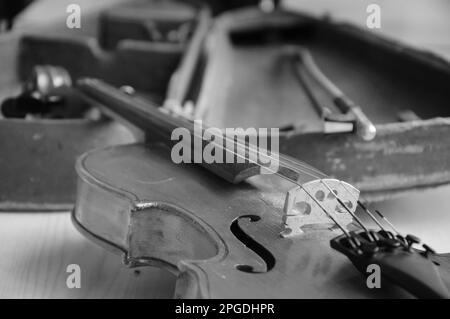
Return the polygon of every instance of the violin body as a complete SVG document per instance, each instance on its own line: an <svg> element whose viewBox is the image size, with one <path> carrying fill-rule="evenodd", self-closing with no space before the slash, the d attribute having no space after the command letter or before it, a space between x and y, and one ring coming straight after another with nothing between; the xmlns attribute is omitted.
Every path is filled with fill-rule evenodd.
<svg viewBox="0 0 450 319"><path fill-rule="evenodd" d="M289 238L281 238L285 184L273 175L258 175L236 185L228 182L195 164L174 164L170 157L170 148L158 142L146 144L135 144L105 148L87 153L78 160L77 171L79 177L77 199L73 216L74 223L80 231L99 244L124 255L125 264L130 267L153 266L165 268L177 275L175 297L192 298L363 298L374 297L389 298L410 297L406 292L383 281L382 289L368 289L364 278L345 256L330 248L330 240L340 233L326 225L313 227L301 235Z"/></svg>
<svg viewBox="0 0 450 319"><path fill-rule="evenodd" d="M333 79L357 99L369 97L365 110L369 115L378 112L392 89L388 83L383 84L386 95L373 93L370 82L358 81L372 78L379 70L379 66L366 63L373 55L364 49L369 41L377 56L388 58L383 75L388 79L394 76L388 66L405 58L397 55L393 45L382 39L367 40L367 33L306 16L280 12L269 14L250 9L226 14L215 21L211 33L205 33L209 23L207 10L197 27L178 68L169 82L165 102L159 105L95 79L80 80L77 84L82 93L102 106L106 114L115 116L141 129L146 135L147 143L111 147L87 152L77 161L78 187L73 222L82 232L102 245L124 255L125 264L130 267L149 266L164 267L178 276L174 297L195 298L405 298L413 296L425 298L449 298L448 257L436 255L427 245L423 254L411 245L420 243L416 237L387 232L381 224L382 238L368 230L353 213L359 192L353 193L343 186L347 179L368 194L387 190L385 177L397 168L390 161L398 162L412 177L410 166L396 156L384 156L385 146L391 145L390 151L416 163L427 153L415 146L434 136L436 129L447 129L447 119L436 126L434 122L388 123L394 114L378 114L376 125L380 132L373 141L362 141L352 132L331 134L318 130L281 130L280 139L281 167L272 174L260 174L258 162L250 162L248 166L229 163L175 164L171 156L174 129L181 128L195 134L195 118L217 127L276 127L295 114L314 113L307 108L307 100L284 60L284 45L306 45ZM370 289L365 280L367 261L380 261L387 273L381 289ZM401 100L400 107L414 100L417 107L431 93L422 89L410 94L398 88L395 93ZM388 194L414 186L432 183L413 176L411 180L395 178L400 184L389 184ZM311 211L292 206L308 202L297 201L295 189L313 199ZM438 70L425 62L426 75L447 76L448 64L442 63ZM321 213L322 222L299 225L296 221L309 218L318 209ZM446 98L440 81L434 93L436 109ZM270 43L245 43L251 36L262 32L263 40L268 38ZM353 223L349 225L333 219L343 212ZM354 66L357 70L351 78L341 71ZM408 50L404 53L418 63L417 52ZM228 143L220 151L237 155ZM310 182L321 187L310 193L306 190ZM213 142L202 136L200 144L202 148ZM335 26L342 41L332 41ZM329 188L328 180L334 180L341 189ZM181 112L190 103L193 107L193 114ZM235 145L253 152L253 144ZM357 52L348 52L347 43L353 43ZM419 174L423 177L430 166L423 165ZM323 170L340 179L329 178L319 171ZM411 59L404 59L409 62L401 66L408 70ZM354 241L361 231L363 241ZM306 165L300 160L305 160L319 169ZM319 128L326 119L317 119ZM340 158L342 149L347 155ZM403 267L396 267L400 259Z"/></svg>

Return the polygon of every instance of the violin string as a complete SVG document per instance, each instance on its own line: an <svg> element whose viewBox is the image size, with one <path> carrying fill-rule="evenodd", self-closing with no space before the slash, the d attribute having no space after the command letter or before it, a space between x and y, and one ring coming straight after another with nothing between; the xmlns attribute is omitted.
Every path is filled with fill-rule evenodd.
<svg viewBox="0 0 450 319"><path fill-rule="evenodd" d="M339 182L349 195L356 201L357 205L361 207L364 212L375 222L380 229L387 232L385 228L367 207L363 204L362 199L360 200L349 190L343 181L339 180ZM321 183L322 183L329 189L331 194L336 198L340 205L344 207L361 226L367 231L366 227L363 224L350 209L336 194L336 193L331 191L331 189L327 183L323 179L319 179ZM378 211L376 210L377 213L399 236L400 234L393 224L383 215ZM287 161L292 161L290 158L286 158Z"/></svg>
<svg viewBox="0 0 450 319"><path fill-rule="evenodd" d="M349 195L355 200L357 204L375 223L381 230L387 232L387 230L367 207L363 202L363 199L358 199L347 187L343 181L339 180L338 181ZM319 178L319 180L330 192L334 196L338 202L355 220L369 235L370 240L374 240L370 234L367 228L359 218L351 210L342 200L331 188L323 179ZM374 210L380 217L383 221L385 221L396 234L401 236L401 234L398 230L379 210Z"/></svg>
<svg viewBox="0 0 450 319"><path fill-rule="evenodd" d="M340 198L336 194L331 188L331 187L322 180L319 181L330 191L330 192L336 199L340 205L344 207L346 210L365 231L368 232L368 230L364 224L362 222Z"/></svg>
<svg viewBox="0 0 450 319"><path fill-rule="evenodd" d="M313 174L309 168L313 168L313 172L318 172L319 174L324 175L323 173L312 167L308 165L302 165L296 160L294 160L280 154L279 153L279 157L283 159L285 165L284 166L295 171L295 167L291 165L286 165L286 162L290 162L296 164L300 164L297 166L302 166L309 171L303 170L302 172L313 177L318 179L330 192L334 196L338 202L355 220L367 233L370 233L367 228L361 220L351 210L344 202L319 175ZM342 181L339 182L350 196L356 201L357 205L361 207L364 212L374 221L381 230L386 231L386 230L383 226L378 220L362 202L352 193L348 189ZM385 217L378 211L376 211L379 216L399 235L399 233L393 224ZM250 145L245 145L245 147L254 152L259 153L258 151L253 149ZM372 235L368 237L372 239ZM309 194L310 197L314 197L313 196ZM233 142L237 142L234 139Z"/></svg>
<svg viewBox="0 0 450 319"><path fill-rule="evenodd" d="M280 158L285 162L283 163L290 162L295 164L298 166L305 168L302 172L308 175L318 179L331 191L330 187L323 179L321 175L326 175L318 170L308 165L302 165L298 160L292 159L281 154L279 154L279 158ZM353 193L349 191L346 185L342 181L338 181L343 187L346 191L348 193L352 196L355 201L363 210L382 230L387 230L383 226L373 214L368 209ZM344 208L348 211L350 211L350 208L346 206L340 198L333 191L332 194ZM285 165L286 167L295 171L296 167L292 165ZM315 172L319 174L311 173L310 167ZM391 228L396 229L389 221L385 221L392 225ZM258 153L258 151L252 150L254 152ZM362 222L359 222L363 228ZM354 213L351 213L354 218ZM386 218L383 216L384 220Z"/></svg>
<svg viewBox="0 0 450 319"><path fill-rule="evenodd" d="M254 149L253 146L245 144L243 147L257 155L262 155L271 159L272 160L276 160L286 162L293 163L289 167L285 167L291 169L295 171L299 166L301 172L317 179L322 178L327 176L317 169L309 165L298 160L294 160L282 154L278 153L278 159L273 158L273 156L264 154L260 151ZM236 144L236 140L232 140L225 136L225 141L231 141ZM268 153L268 150L264 151Z"/></svg>
<svg viewBox="0 0 450 319"><path fill-rule="evenodd" d="M227 142L231 142L233 146L243 147L246 155L241 155L237 150L235 151L217 143L216 140L208 140L204 138L202 129L202 135L200 136L194 132L194 137L197 137L207 142L219 147L223 151L229 151L234 155L250 162L275 174L300 187L320 208L326 215L329 218L336 224L347 237L351 237L342 225L340 225L337 221L318 201L311 193L304 188L304 186L291 178L284 175L277 171L270 169L261 164L256 160L251 160L250 155L246 156L247 152L252 152L267 158L278 161L281 159L283 163L283 167L289 169L298 174L298 171L317 179L326 186L331 189L327 183L322 179L326 175L309 165L301 163L301 161L295 160L278 153L278 160L271 155L266 155L256 149L250 144L243 144L236 138L232 139L222 134L221 138ZM331 192L338 202L358 223L369 235L370 233L367 228L363 223L351 210L338 195L337 196L332 190ZM385 230L372 214L366 209L365 211L369 216L375 220L380 229ZM343 185L344 185L342 181L338 181ZM358 201L358 205L363 204ZM372 235L368 237L372 240ZM264 151L268 153L268 149Z"/></svg>
<svg viewBox="0 0 450 319"><path fill-rule="evenodd" d="M352 196L357 203L370 218L384 231L386 231L386 229L384 227L365 205L363 204L361 200L360 200L351 193L348 189L345 184L340 181L341 184L348 194L350 194L350 196Z"/></svg>
<svg viewBox="0 0 450 319"><path fill-rule="evenodd" d="M300 166L300 172L317 179L329 189L331 194L335 197L338 202L357 222L369 236L370 241L374 241L375 239L364 224L351 210L344 202L331 188L323 179L324 174L317 169L307 164L295 159L291 159L278 153L278 159L275 159L273 156L264 154L264 157L277 160L282 159L283 163L283 167L291 170L297 174ZM234 155L250 162L275 174L300 187L320 208L344 234L347 238L353 238L348 232L323 206L309 191L305 189L303 185L277 171L270 169L259 163L257 160L253 161L250 158L250 154L247 156L239 154L239 152L231 151L222 145L220 145L214 140L206 140L204 137L194 133L194 136L213 144L225 151L230 151ZM343 182L339 180L339 182L350 195L355 199L357 203L363 210L382 230L387 231L377 219L358 198L349 191ZM220 137L226 141L231 141L234 146L243 147L247 155L247 151L256 153L258 155L262 155L261 151L255 150L250 143L242 145L237 138L231 139L222 134ZM394 225L387 220L379 211L376 211L379 216L398 234L399 234ZM290 162L294 164L294 165L287 164ZM264 150L268 153L268 149Z"/></svg>
<svg viewBox="0 0 450 319"><path fill-rule="evenodd" d="M258 166L265 169L278 176L300 187L319 207L323 211L327 217L331 219L334 224L343 232L346 237L351 238L351 236L344 226L341 225L332 215L302 184L282 174L278 171L268 168L257 162L257 160L251 160L250 156L246 157L233 150L232 153L237 156L243 159L253 163ZM210 140L206 142L212 143L220 148L225 151L232 151L219 144L214 140ZM303 172L306 174L318 179L322 180L320 176L317 176L311 173ZM245 145L249 150L260 154L260 152L256 151L249 145ZM198 137L205 141L204 137L194 133L194 137ZM289 169L291 169L296 172L295 166L287 165ZM238 142L229 138L225 137L225 140L231 141L234 143L238 143ZM224 138L223 134L221 138ZM269 157L274 158L270 156Z"/></svg>
<svg viewBox="0 0 450 319"><path fill-rule="evenodd" d="M401 235L400 233L392 223L382 214L377 210L374 211L391 227L397 235Z"/></svg>
<svg viewBox="0 0 450 319"><path fill-rule="evenodd" d="M279 176L300 187L319 207L326 215L329 219L330 218L347 237L351 237L347 230L338 222L308 190L301 184L275 170L269 169L256 161L251 160L250 155L246 156L241 154L233 149L232 153L237 156L243 159L253 163L260 167L270 171L270 172ZM335 197L340 205L342 205L346 211L350 213L365 231L368 232L366 227L361 221L351 210L331 189L328 184L326 184L322 177L310 172L309 165L297 165L308 169L308 171L304 170L301 172L317 179L327 187ZM246 151L254 152L258 155L262 155L260 151L256 150L249 144L241 145L239 141L222 135L221 138L227 141L232 141L234 146L244 147ZM207 142L212 143L225 151L232 151L217 143L215 140L206 140ZM298 161L295 161L279 154L277 155L285 161L297 164L302 164ZM283 167L290 169L297 173L297 169L295 166L284 163ZM195 136L205 140L205 138L194 133ZM312 170L321 173L321 175L326 175L316 169ZM272 155L263 155L265 156L274 159Z"/></svg>
<svg viewBox="0 0 450 319"><path fill-rule="evenodd" d="M351 238L353 238L352 237L345 228L344 226L340 225L336 219L324 208L322 204L320 204L318 200L311 194L301 185L299 183L299 185L308 196L323 210L327 217L329 217L340 229L344 234L346 237Z"/></svg>
<svg viewBox="0 0 450 319"><path fill-rule="evenodd" d="M278 161L280 158L283 162L283 167L289 169L298 174L299 171L303 173L319 180L330 192L334 196L338 202L355 220L369 235L370 233L364 223L351 210L344 202L331 188L323 179L323 177L327 176L315 168L300 161L291 159L278 153ZM316 199L313 195L308 192L301 184L285 176L278 171L269 170L273 173L302 188L305 192L324 212L343 232L347 235L345 230ZM350 195L356 200L357 204L382 230L387 231L378 220L356 196L350 192L342 181L338 181ZM259 157L262 153L254 149L250 143L242 145L237 139L231 139L223 135L220 136L228 142L231 140L233 146L244 147L245 154L252 152L256 153ZM193 134L201 139L213 144L226 151L231 151L223 146L222 146L211 140L207 141L203 136L200 136ZM398 234L398 232L394 226L378 211L376 211L381 218ZM250 155L244 156L233 150L232 154L242 158L251 162ZM253 163L268 170L267 169L264 165L259 164L256 159ZM273 156L264 154L264 157L274 160ZM268 153L268 149L264 151Z"/></svg>
<svg viewBox="0 0 450 319"><path fill-rule="evenodd" d="M217 146L221 149L227 151L232 152L234 156L237 156L244 159L244 164L246 160L279 176L300 187L343 232L347 237L351 237L342 225L340 225L336 219L316 199L302 184L290 177L284 175L279 170L279 165L276 171L259 163L257 159L253 161L250 157L243 156L237 152L231 151L223 146L218 144L215 140L207 140L204 136L204 129L201 130L202 135L200 136L193 130L192 134L198 138L204 140ZM298 174L299 171L312 177L323 181L322 178L326 175L308 165L303 164L297 160L294 161L278 154L280 156L274 160L278 161L281 157L283 161L283 168L291 169L294 173ZM135 100L137 109L147 114L154 115L163 122L170 122L167 124L178 126L179 123L173 122L168 114L159 109L165 116L162 117L157 115L157 113L150 112L147 103L142 99L135 97L134 100ZM249 142L249 145L244 144L244 150L251 152L256 152L257 156L263 153L254 150L252 145ZM242 144L238 141L232 140L233 146L242 147ZM340 204L348 211L350 210L341 199ZM193 120L187 119L182 115L181 120L188 122ZM95 92L99 90L102 94L102 88L94 87ZM267 158L273 159L273 155L268 155L262 154ZM231 140L225 135L226 142ZM89 84L95 84L96 82L92 83L87 83L89 89ZM318 174L324 175L319 177ZM294 165L288 164L293 163ZM222 133L222 138L224 138Z"/></svg>

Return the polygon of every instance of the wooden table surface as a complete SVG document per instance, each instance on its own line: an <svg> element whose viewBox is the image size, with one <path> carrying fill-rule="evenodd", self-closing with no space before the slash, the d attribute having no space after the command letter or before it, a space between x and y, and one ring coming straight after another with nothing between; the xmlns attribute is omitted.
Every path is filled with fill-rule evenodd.
<svg viewBox="0 0 450 319"><path fill-rule="evenodd" d="M0 298L158 298L171 297L174 287L175 277L164 270L149 267L141 268L137 271L125 268L121 262L121 257L114 255L95 245L78 233L71 223L69 212L53 213L8 213L2 212L0 218ZM357 1L351 0L317 0L313 2L304 0L288 0L298 8L320 14L325 10L337 18L348 19L356 23L365 23L365 8L368 3L379 3L382 8L382 30L378 32L394 35L410 43L430 48L450 57L450 39L448 35L450 24L448 17L450 2L445 0L422 1L400 0ZM426 240L440 252L450 252L450 185L440 188L413 194L409 196L381 203L380 208L400 229L416 234ZM67 274L66 269L69 264L78 264L81 268L81 289L69 289L66 285ZM33 6L18 22L18 26L26 26L40 9ZM58 3L57 8L66 8L58 1L38 1Z"/></svg>

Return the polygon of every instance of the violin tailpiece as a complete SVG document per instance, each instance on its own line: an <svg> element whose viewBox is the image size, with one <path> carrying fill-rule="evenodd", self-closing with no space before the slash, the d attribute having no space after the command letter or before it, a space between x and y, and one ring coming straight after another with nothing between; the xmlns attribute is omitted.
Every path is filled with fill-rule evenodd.
<svg viewBox="0 0 450 319"><path fill-rule="evenodd" d="M394 235L390 232L382 231L370 231L349 232L349 236L343 235L334 238L330 243L331 247L336 250L347 256L350 260L361 273L367 276L367 270L369 265L377 265L383 277L419 298L450 298L450 293L444 282L444 278L439 270L440 264L433 261L435 253L428 245L422 245L424 250L419 250L413 247L421 241L417 237L410 235L404 237L400 235ZM372 241L368 236L370 234Z"/></svg>
<svg viewBox="0 0 450 319"><path fill-rule="evenodd" d="M339 195L348 208L353 212L356 210L359 195L359 191L350 184L334 179L318 179L293 188L287 192L283 211L283 230L280 235L286 237L298 236L304 233L303 227L310 225L335 225L335 223L327 216L319 205L315 201L319 202L327 211L340 225L347 226L353 222L353 217L338 202L335 195ZM330 191L326 185L333 189L335 196ZM314 196L315 200L310 196Z"/></svg>

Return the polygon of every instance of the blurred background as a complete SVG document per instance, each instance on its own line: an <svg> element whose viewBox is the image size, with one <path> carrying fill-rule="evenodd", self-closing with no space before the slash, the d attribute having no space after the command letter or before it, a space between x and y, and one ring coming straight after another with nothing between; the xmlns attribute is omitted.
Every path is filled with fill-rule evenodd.
<svg viewBox="0 0 450 319"><path fill-rule="evenodd" d="M2 257L0 261L0 297L7 298L154 298L171 298L174 287L175 277L164 270L149 268L133 270L127 269L122 265L120 257L105 251L80 235L71 224L68 212L54 213L15 213L0 213L0 250ZM286 0L282 3L287 9L308 12L315 15L330 15L336 20L341 20L364 26L367 18L366 8L368 4L375 3L381 6L381 28L371 31L397 39L409 44L436 52L450 59L450 0L313 0ZM400 229L415 234L425 240L440 253L450 252L450 185L438 188L415 192L408 195L383 202L376 206ZM0 1L0 12L1 28L4 32L12 27L17 31L28 30L39 27L54 33L63 33L68 31L65 27L65 11L68 4L76 2L87 12L94 15L107 6L128 1L122 0L75 1L58 0L16 1ZM67 290L65 283L66 276L65 266L73 262L81 266L83 279L81 289ZM85 34L95 34L96 30L95 25L90 25L79 31ZM221 1L217 0L217 7L221 7ZM240 1L231 1L238 6ZM246 1L253 4L257 1Z"/></svg>

